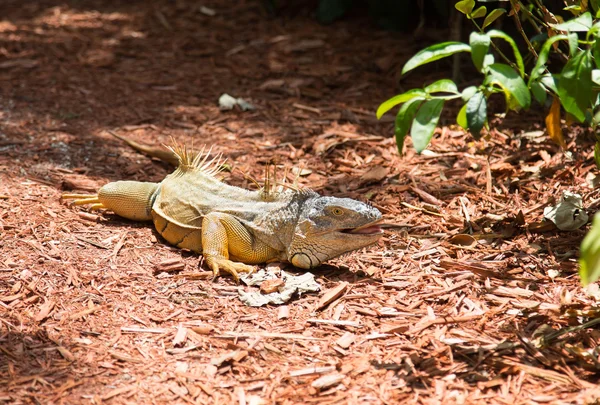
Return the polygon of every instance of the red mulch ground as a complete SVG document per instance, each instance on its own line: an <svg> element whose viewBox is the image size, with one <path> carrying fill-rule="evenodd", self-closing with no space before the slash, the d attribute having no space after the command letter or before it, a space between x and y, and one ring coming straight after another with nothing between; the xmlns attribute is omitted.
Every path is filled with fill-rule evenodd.
<svg viewBox="0 0 600 405"><path fill-rule="evenodd" d="M599 331L593 327L576 327L597 317L594 299L579 286L576 257L584 230L572 232L535 232L544 208L568 189L583 194L587 202L597 198L585 179L593 170L591 146L567 130L571 161L542 133L543 116L510 114L486 141L479 142L453 127L441 126L428 153L417 157L409 144L404 159L397 154L389 118L378 123L373 112L381 101L398 92L397 73L401 64L421 46L409 35L383 32L361 17L322 27L307 12L268 18L259 1L37 1L3 0L0 13L0 404L69 404L226 404L565 403L592 403L599 394L597 387ZM212 144L238 168L226 180L250 188L240 171L261 179L267 162L275 158L281 165L309 168L300 181L322 193L371 201L393 223L407 224L402 230L389 231L378 245L348 255L314 271L325 290L349 283L342 295L324 308L316 309L326 291L295 299L284 307L249 308L236 298L237 286L226 276L213 282L186 275L202 272L197 256L169 247L157 237L151 226L70 207L59 199L63 191L92 191L106 182L121 179L159 181L172 169L134 152L108 134L109 130L147 144L168 143L170 137L189 144ZM254 112L219 112L216 102L222 92L246 99L258 107ZM402 87L422 86L429 79L413 73ZM167 260L177 271L161 272ZM477 241L456 234L472 233ZM217 12L211 17L201 5Z"/></svg>

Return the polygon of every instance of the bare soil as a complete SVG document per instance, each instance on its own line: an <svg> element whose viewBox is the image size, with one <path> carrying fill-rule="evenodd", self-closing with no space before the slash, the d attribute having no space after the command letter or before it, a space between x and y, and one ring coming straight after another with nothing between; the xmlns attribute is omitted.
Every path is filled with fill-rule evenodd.
<svg viewBox="0 0 600 405"><path fill-rule="evenodd" d="M481 142L451 124L451 112L440 124L429 152L416 156L409 140L401 158L393 141L393 118L374 119L378 103L403 90L429 82L431 77L411 75L398 86L398 69L421 45L413 36L380 31L368 18L359 16L324 27L302 8L272 18L258 1L37 1L3 0L0 7L0 403L15 404L347 404L470 404L595 403L597 396L599 330L586 322L597 318L596 299L581 288L577 274L577 253L585 229L563 233L541 224L543 208L559 199L564 190L579 192L593 209L598 195L585 181L594 171L592 144L587 133L564 127L571 159L546 137L542 114L510 114ZM63 192L91 193L106 182L125 179L159 181L173 169L133 151L107 131L151 145L169 144L171 138L189 145L210 144L234 166L225 181L252 189L244 174L261 180L268 162L304 168L299 183L321 193L369 201L383 212L387 222L404 226L387 232L379 244L336 259L314 271L325 291L294 298L287 306L247 307L237 299L237 285L227 276L211 282L198 256L168 246L148 224L123 220L110 213L88 212L60 200ZM244 98L257 109L220 111L216 102L222 93ZM323 301L336 288L341 294L330 302ZM443 63L433 75L449 76ZM300 273L287 264L278 265L290 272Z"/></svg>

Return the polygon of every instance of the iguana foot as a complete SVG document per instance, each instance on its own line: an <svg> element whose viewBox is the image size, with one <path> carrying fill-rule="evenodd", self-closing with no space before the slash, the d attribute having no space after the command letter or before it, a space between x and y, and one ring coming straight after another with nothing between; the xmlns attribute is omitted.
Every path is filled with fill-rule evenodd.
<svg viewBox="0 0 600 405"><path fill-rule="evenodd" d="M92 204L89 208L93 210L107 208L99 200L97 194L75 194L65 193L60 196L64 199L73 199L72 204L75 205L83 205Z"/></svg>
<svg viewBox="0 0 600 405"><path fill-rule="evenodd" d="M236 283L239 283L239 277L238 273L251 273L255 271L255 267L238 262L234 262L230 260L224 258L220 258L212 256L208 256L206 259L207 264L213 272L214 278L218 277L222 270L232 275Z"/></svg>

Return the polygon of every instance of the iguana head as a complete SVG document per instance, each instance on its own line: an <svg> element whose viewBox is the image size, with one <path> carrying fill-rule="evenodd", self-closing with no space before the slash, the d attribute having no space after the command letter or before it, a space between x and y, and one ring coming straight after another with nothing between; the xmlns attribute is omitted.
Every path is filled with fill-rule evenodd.
<svg viewBox="0 0 600 405"><path fill-rule="evenodd" d="M383 233L381 228L377 225L381 220L382 216L379 210L367 204L347 198L315 196L306 200L303 205L291 244L288 251L288 260L295 266L307 269L315 267L326 261L342 254L371 244L377 241Z"/></svg>

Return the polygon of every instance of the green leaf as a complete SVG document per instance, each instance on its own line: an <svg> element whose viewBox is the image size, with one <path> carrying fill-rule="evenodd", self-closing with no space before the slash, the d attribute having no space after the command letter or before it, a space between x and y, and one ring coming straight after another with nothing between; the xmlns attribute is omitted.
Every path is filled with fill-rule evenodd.
<svg viewBox="0 0 600 405"><path fill-rule="evenodd" d="M545 103L547 99L547 93L544 87L537 81L533 82L531 82L529 87L534 97L541 105L545 105Z"/></svg>
<svg viewBox="0 0 600 405"><path fill-rule="evenodd" d="M459 42L446 42L433 45L420 51L411 58L404 66L401 73L403 74L421 65L447 57L459 52L470 52L471 48L469 45Z"/></svg>
<svg viewBox="0 0 600 405"><path fill-rule="evenodd" d="M581 51L569 60L562 70L560 78L558 82L558 95L565 110L576 118L580 122L585 122L585 111L589 108L593 94L591 74L592 70L591 53L588 49L587 51Z"/></svg>
<svg viewBox="0 0 600 405"><path fill-rule="evenodd" d="M600 11L600 0L590 0L590 5L593 11Z"/></svg>
<svg viewBox="0 0 600 405"><path fill-rule="evenodd" d="M481 6L473 12L470 17L473 19L477 18L481 18L485 16L487 12L487 8L485 6Z"/></svg>
<svg viewBox="0 0 600 405"><path fill-rule="evenodd" d="M600 85L600 69L593 69L591 73L591 79L595 84Z"/></svg>
<svg viewBox="0 0 600 405"><path fill-rule="evenodd" d="M477 70L481 72L483 68L484 59L488 51L491 40L489 36L485 34L481 34L477 32L472 32L470 35L469 43L471 47L471 54L472 60Z"/></svg>
<svg viewBox="0 0 600 405"><path fill-rule="evenodd" d="M574 4L566 7L562 9L568 11L569 11L574 15L580 15L583 10L581 6L581 5Z"/></svg>
<svg viewBox="0 0 600 405"><path fill-rule="evenodd" d="M521 77L524 77L525 71L524 66L523 59L515 41L511 37L505 33L501 31L497 30L490 30L487 34L492 38L499 38L505 40L511 47L513 51L515 58L516 63L518 67Z"/></svg>
<svg viewBox="0 0 600 405"><path fill-rule="evenodd" d="M461 126L464 130L468 130L468 123L466 114L467 104L465 103L461 108L458 113L456 119L458 125Z"/></svg>
<svg viewBox="0 0 600 405"><path fill-rule="evenodd" d="M485 55L484 61L483 63L483 67L486 68L492 64L495 63L495 59L493 54L490 53L490 54Z"/></svg>
<svg viewBox="0 0 600 405"><path fill-rule="evenodd" d="M586 41L590 41L594 40L597 35L599 30L600 30L600 21L596 21L592 26L592 28L586 32Z"/></svg>
<svg viewBox="0 0 600 405"><path fill-rule="evenodd" d="M416 97L424 98L426 95L425 91L421 89L413 89L403 93L395 96L387 100L381 104L378 108L376 114L378 120L388 111L392 108L399 104L406 102Z"/></svg>
<svg viewBox="0 0 600 405"><path fill-rule="evenodd" d="M506 13L506 9L498 8L500 9L495 9L490 12L486 17L481 28L484 29L505 13Z"/></svg>
<svg viewBox="0 0 600 405"><path fill-rule="evenodd" d="M600 69L600 38L597 38L594 43L593 47L592 48L592 53L594 58L595 66Z"/></svg>
<svg viewBox="0 0 600 405"><path fill-rule="evenodd" d="M495 85L501 88L504 92L507 103L507 107L510 109L517 110L520 108L528 109L531 102L531 97L528 88L523 80L513 68L505 64L496 63L488 66L488 74L483 83L487 85Z"/></svg>
<svg viewBox="0 0 600 405"><path fill-rule="evenodd" d="M599 106L600 106L600 93L597 93L595 96L595 100L593 104L592 108L595 109Z"/></svg>
<svg viewBox="0 0 600 405"><path fill-rule="evenodd" d="M550 24L554 29L559 31L582 32L587 32L591 28L593 23L591 13L587 12L575 18L562 23L556 24Z"/></svg>
<svg viewBox="0 0 600 405"><path fill-rule="evenodd" d="M557 84L558 80L556 79L554 75L553 75L549 73L544 75L539 78L539 82L547 89L551 91L555 94L558 94Z"/></svg>
<svg viewBox="0 0 600 405"><path fill-rule="evenodd" d="M594 157L597 168L600 168L600 146L597 141L596 145L594 149ZM600 123L600 110L596 111L596 112L592 118L591 125L594 130L595 130Z"/></svg>
<svg viewBox="0 0 600 405"><path fill-rule="evenodd" d="M463 100L465 103L476 93L477 89L477 87L475 86L469 86L463 90L461 96Z"/></svg>
<svg viewBox="0 0 600 405"><path fill-rule="evenodd" d="M456 84L452 80L446 79L441 79L424 88L424 89L427 94L438 93L438 92L459 94Z"/></svg>
<svg viewBox="0 0 600 405"><path fill-rule="evenodd" d="M411 125L412 120L415 116L417 110L421 105L424 99L418 98L413 98L404 104L400 109L396 117L395 124L395 134L396 142L399 154L402 156L403 146L405 138Z"/></svg>
<svg viewBox="0 0 600 405"><path fill-rule="evenodd" d="M455 8L462 13L468 16L472 11L475 4L475 0L463 0L461 1L460 1L455 4Z"/></svg>
<svg viewBox="0 0 600 405"><path fill-rule="evenodd" d="M571 56L575 55L578 50L578 35L575 33L569 33L568 35L569 51L570 51L569 55Z"/></svg>
<svg viewBox="0 0 600 405"><path fill-rule="evenodd" d="M568 40L568 36L560 34L552 37L545 42L542 48L539 53L538 59L534 67L531 72L529 81L530 83L533 81L543 73L545 69L545 65L548 59L550 50L554 43L560 40Z"/></svg>
<svg viewBox="0 0 600 405"><path fill-rule="evenodd" d="M579 272L582 284L585 286L596 281L600 278L600 213L595 214L593 220L592 225L582 242L580 248L580 257L579 261L580 267ZM600 147L597 142L595 151L598 151Z"/></svg>
<svg viewBox="0 0 600 405"><path fill-rule="evenodd" d="M487 119L487 104L485 96L481 91L477 91L466 104L466 111L467 125L469 130L475 139L479 139L481 131Z"/></svg>
<svg viewBox="0 0 600 405"><path fill-rule="evenodd" d="M445 100L439 99L425 101L418 111L413 122L411 129L411 135L415 149L419 153L426 149L432 137L440 116Z"/></svg>

